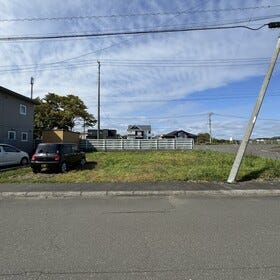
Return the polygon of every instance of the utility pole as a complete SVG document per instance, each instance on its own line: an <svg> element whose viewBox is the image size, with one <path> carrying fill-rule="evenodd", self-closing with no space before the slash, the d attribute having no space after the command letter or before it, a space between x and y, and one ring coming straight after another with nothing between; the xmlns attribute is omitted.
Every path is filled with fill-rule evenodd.
<svg viewBox="0 0 280 280"><path fill-rule="evenodd" d="M31 88L31 99L33 99L33 89L34 79L35 78L31 77L31 82L30 80Z"/></svg>
<svg viewBox="0 0 280 280"><path fill-rule="evenodd" d="M98 124L97 139L100 139L100 61L97 61L98 65Z"/></svg>
<svg viewBox="0 0 280 280"><path fill-rule="evenodd" d="M209 132L209 139L211 145L212 142L212 123L211 116L214 114L211 112L209 113L208 114L208 118Z"/></svg>
<svg viewBox="0 0 280 280"><path fill-rule="evenodd" d="M264 98L266 91L267 88L271 77L279 54L280 48L280 37L278 37L278 40L276 45L275 50L271 59L270 65L264 80L257 100L250 119L246 130L241 143L229 176L227 182L232 184L235 180L238 172L245 152L253 129ZM280 23L275 23L271 23L268 27L273 28L280 27Z"/></svg>

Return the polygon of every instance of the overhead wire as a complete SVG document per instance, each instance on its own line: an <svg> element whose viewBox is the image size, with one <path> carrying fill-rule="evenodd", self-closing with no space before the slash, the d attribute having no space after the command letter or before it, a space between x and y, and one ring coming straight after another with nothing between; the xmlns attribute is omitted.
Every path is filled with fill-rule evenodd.
<svg viewBox="0 0 280 280"><path fill-rule="evenodd" d="M174 102L178 102L197 101L211 101L236 99L245 99L256 98L256 95L239 95L235 96L233 95L231 96L223 96L217 97L219 96L213 97L200 97L172 99L163 99L143 100L116 100L102 101L106 104L110 104L121 103L125 104L130 103L157 103ZM279 97L280 95L280 94L269 94L269 97Z"/></svg>
<svg viewBox="0 0 280 280"><path fill-rule="evenodd" d="M0 19L0 22L21 22L28 21L26 22L35 21L51 21L74 20L86 20L90 19L111 18L125 18L129 17L150 16L159 16L180 15L184 14L203 13L213 13L228 12L245 11L255 9L268 9L280 7L280 3L275 5L266 5L250 7L245 7L217 9L195 10L184 10L165 12L158 12L140 13L122 14L100 15L81 15L75 16L53 17L38 17L14 18Z"/></svg>
<svg viewBox="0 0 280 280"><path fill-rule="evenodd" d="M219 30L234 29L238 29L243 28L252 31L257 31L268 25L267 23L255 28L249 26L243 25L218 26L206 26L190 27L163 29L138 30L132 30L113 32L102 32L98 33L80 34L75 34L65 35L67 34L54 35L44 36L46 35L22 36L0 37L0 41L14 41L37 40L47 40L56 39L79 38L105 37L125 35L139 35L148 34L171 33L181 32L202 31Z"/></svg>
<svg viewBox="0 0 280 280"><path fill-rule="evenodd" d="M43 36L35 37L37 36L27 37L20 37L6 38L6 39L10 40L39 39L64 38L70 37L72 38L81 37L102 36L120 35L135 34L159 33L168 32L190 31L205 30L237 28L245 28L251 30L258 30L262 28L268 24L265 24L257 28L252 28L248 26L226 26L204 27L191 28L175 29L165 29L159 30L127 31L123 32L107 33L85 34L70 35L48 36ZM156 118L150 118L144 117L144 119L167 119L174 118L191 117L188 115L183 115L179 116L172 116ZM129 118L120 118L123 119L131 119ZM169 68L172 65L168 65ZM191 115L192 118L195 115ZM0 40L2 39L4 38L0 38ZM139 62L138 65L139 67ZM194 66L193 64L192 67ZM142 116L141 119L143 118Z"/></svg>
<svg viewBox="0 0 280 280"><path fill-rule="evenodd" d="M157 117L150 117L140 116L122 117L110 117L111 120L117 119L118 120L129 120L134 119L151 120L163 120L168 119L185 118L194 118L203 116L208 115L205 113L199 113L201 114L184 115L180 115L174 116L176 115L171 116Z"/></svg>
<svg viewBox="0 0 280 280"><path fill-rule="evenodd" d="M157 28L167 27L170 28L170 31L166 31L166 29L159 29L160 33L172 32L195 31L207 30L216 29L216 27L220 27L217 29L241 28L250 29L248 30L256 31L262 28L267 24L255 28L240 24L248 23L248 18L243 19L224 21L217 23L217 21L213 22L189 23L187 28L186 25L174 25L166 24L164 25L140 27L135 29L130 33L126 30L120 30L118 29L114 30L110 29L101 33L92 33L92 30L87 31L56 33L46 33L45 35L35 34L13 35L6 35L6 37L0 37L4 40L2 41L11 42L21 41L26 42L31 42L35 40L40 42L44 42L46 40L59 40L63 39L64 41L69 40L81 40L90 38L99 37L129 35L144 35L150 33L156 33L153 31ZM280 17L280 14L274 14L276 15L263 16L255 17L250 19L251 26L255 22L259 21L270 20ZM227 25L236 25L239 24L237 27ZM16 38L16 40L12 39Z"/></svg>
<svg viewBox="0 0 280 280"><path fill-rule="evenodd" d="M235 118L241 119L248 120L248 117L242 116L232 115L224 114L220 114L214 113L214 115L220 117ZM280 121L280 119L276 119L264 118L258 118L258 120L265 121L272 121L276 122Z"/></svg>
<svg viewBox="0 0 280 280"><path fill-rule="evenodd" d="M206 117L210 114L208 113L197 113L199 114L177 115L163 116L153 117L139 116L135 116L125 117L119 116L111 117L113 116L108 116L106 117L110 119L110 121L115 120L132 120L130 119L137 120L159 120L174 119L191 118L189 119L197 118ZM231 115L219 114L213 113L212 115L220 117L233 118L248 120L248 117L243 116ZM279 122L280 120L280 119L260 118L257 120L264 121L270 121Z"/></svg>
<svg viewBox="0 0 280 280"><path fill-rule="evenodd" d="M180 59L168 59L134 60L127 60L129 59L120 60L108 59L102 60L102 67L135 67L158 68L156 67L165 68L185 68L208 67L212 68L219 67L247 66L266 65L270 59L266 58L256 58L218 59L197 60L193 59ZM59 62L36 64L24 64L15 66L11 68L7 65L0 65L0 73L11 72L27 72L35 70L37 71L58 70L78 68L91 66L96 65L96 60L83 60L75 61L70 63L63 60Z"/></svg>

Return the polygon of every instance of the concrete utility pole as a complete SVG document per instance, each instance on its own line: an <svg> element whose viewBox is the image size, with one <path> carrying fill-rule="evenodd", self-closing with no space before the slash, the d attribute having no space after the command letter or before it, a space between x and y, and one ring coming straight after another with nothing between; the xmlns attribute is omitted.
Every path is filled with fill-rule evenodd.
<svg viewBox="0 0 280 280"><path fill-rule="evenodd" d="M279 37L277 42L276 47L274 52L266 75L264 80L257 100L254 108L249 122L237 154L233 165L229 176L227 182L232 184L235 180L241 164L243 157L249 141L253 129L264 98L266 91L267 88L271 77L279 54L280 48L280 37ZM268 26L271 28L275 28L275 26L272 27Z"/></svg>
<svg viewBox="0 0 280 280"><path fill-rule="evenodd" d="M98 65L98 124L97 139L100 139L100 61L97 61Z"/></svg>
<svg viewBox="0 0 280 280"><path fill-rule="evenodd" d="M31 82L30 80L31 88L31 99L33 99L33 89L34 79L35 78L31 77Z"/></svg>
<svg viewBox="0 0 280 280"><path fill-rule="evenodd" d="M208 117L209 131L209 139L211 145L212 142L212 122L211 117L213 114L211 111L209 114L208 112Z"/></svg>

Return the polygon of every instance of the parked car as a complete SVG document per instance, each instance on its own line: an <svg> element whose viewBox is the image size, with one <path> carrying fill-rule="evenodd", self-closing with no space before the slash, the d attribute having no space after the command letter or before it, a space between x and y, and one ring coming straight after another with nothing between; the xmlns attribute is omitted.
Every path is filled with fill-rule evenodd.
<svg viewBox="0 0 280 280"><path fill-rule="evenodd" d="M29 162L29 155L25 152L13 146L6 144L0 144L0 166L19 165L17 164L23 165L27 165Z"/></svg>
<svg viewBox="0 0 280 280"><path fill-rule="evenodd" d="M63 173L68 171L69 167L72 167L76 165L85 165L86 161L85 153L80 151L77 144L61 143L42 143L38 145L38 146L31 160L31 167L34 173L41 172L41 169L45 167L50 170L59 171Z"/></svg>

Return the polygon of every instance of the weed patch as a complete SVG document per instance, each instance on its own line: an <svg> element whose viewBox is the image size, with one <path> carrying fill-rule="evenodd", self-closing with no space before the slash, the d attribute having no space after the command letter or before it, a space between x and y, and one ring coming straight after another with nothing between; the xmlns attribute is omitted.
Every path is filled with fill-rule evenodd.
<svg viewBox="0 0 280 280"><path fill-rule="evenodd" d="M190 150L192 151L149 151L95 152L87 154L88 165L72 170L64 174L54 173L45 173L33 174L31 168L22 168L15 170L4 171L0 173L0 183L69 183L73 182L78 183L87 182L149 182L172 181L226 181L234 160L234 155L220 152L210 151ZM242 163L237 180L242 181L253 180L280 180L280 160L265 159L253 156L246 156Z"/></svg>

